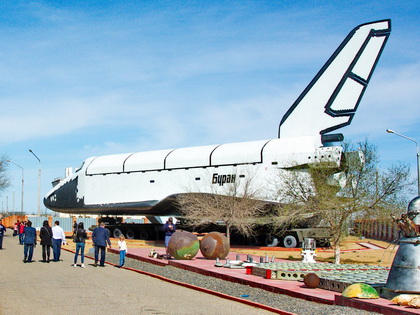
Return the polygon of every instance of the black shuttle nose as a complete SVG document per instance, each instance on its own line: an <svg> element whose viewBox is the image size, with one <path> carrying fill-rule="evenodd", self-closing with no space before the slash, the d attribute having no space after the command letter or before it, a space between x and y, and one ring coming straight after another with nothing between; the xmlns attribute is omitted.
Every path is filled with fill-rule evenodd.
<svg viewBox="0 0 420 315"><path fill-rule="evenodd" d="M78 177L76 177L59 186L54 190L50 194L44 198L44 205L48 208L55 211L62 211L65 209L77 209L84 206L84 198L78 198L77 195Z"/></svg>

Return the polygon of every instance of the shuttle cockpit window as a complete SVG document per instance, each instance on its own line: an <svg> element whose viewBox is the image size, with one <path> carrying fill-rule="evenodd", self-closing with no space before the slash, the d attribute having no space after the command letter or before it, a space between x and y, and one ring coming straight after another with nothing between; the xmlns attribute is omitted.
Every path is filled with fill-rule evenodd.
<svg viewBox="0 0 420 315"><path fill-rule="evenodd" d="M79 172L83 167L85 163L84 161L80 167L76 169L75 173Z"/></svg>

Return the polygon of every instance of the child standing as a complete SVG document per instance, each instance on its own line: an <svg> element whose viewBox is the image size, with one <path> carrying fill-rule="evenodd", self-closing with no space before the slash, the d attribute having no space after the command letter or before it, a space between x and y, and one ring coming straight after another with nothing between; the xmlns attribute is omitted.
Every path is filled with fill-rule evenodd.
<svg viewBox="0 0 420 315"><path fill-rule="evenodd" d="M120 261L119 266L120 268L124 266L125 262L125 259L127 251L127 246L124 235L122 233L118 242L118 244L120 252Z"/></svg>

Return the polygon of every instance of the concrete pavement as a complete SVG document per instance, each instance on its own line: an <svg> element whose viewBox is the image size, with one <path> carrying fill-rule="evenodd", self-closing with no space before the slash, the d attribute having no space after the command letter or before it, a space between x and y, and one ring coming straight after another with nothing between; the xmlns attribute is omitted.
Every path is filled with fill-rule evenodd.
<svg viewBox="0 0 420 315"><path fill-rule="evenodd" d="M4 250L0 251L0 315L39 314L108 314L112 313L123 314L240 314L272 314L271 312L190 289L151 277L109 265L103 268L99 267L93 267L93 262L90 258L85 260L86 268L72 267L74 254L63 250L61 255L62 262L41 263L41 245L37 246L34 253L34 263L23 263L23 246L18 244L18 238L12 236L12 231L8 230L4 238L3 246Z"/></svg>

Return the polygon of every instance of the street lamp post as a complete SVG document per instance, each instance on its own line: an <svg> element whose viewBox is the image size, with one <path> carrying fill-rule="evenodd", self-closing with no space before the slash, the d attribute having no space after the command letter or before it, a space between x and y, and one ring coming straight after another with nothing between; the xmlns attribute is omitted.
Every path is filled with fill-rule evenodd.
<svg viewBox="0 0 420 315"><path fill-rule="evenodd" d="M37 159L39 163L38 172L38 216L40 216L40 199L41 181L41 162L40 160L34 152L30 149L29 148L29 152L33 154L36 159Z"/></svg>
<svg viewBox="0 0 420 315"><path fill-rule="evenodd" d="M22 172L22 180L21 197L21 211L23 214L24 204L24 171L23 167L22 167L11 160L8 160L6 161L15 165L20 168L21 168Z"/></svg>
<svg viewBox="0 0 420 315"><path fill-rule="evenodd" d="M420 196L420 156L419 147L417 141L404 135L398 133L393 130L389 129L385 130L389 133L391 133L399 136L411 141L415 143L416 147L417 165L417 172L418 190L418 196Z"/></svg>

